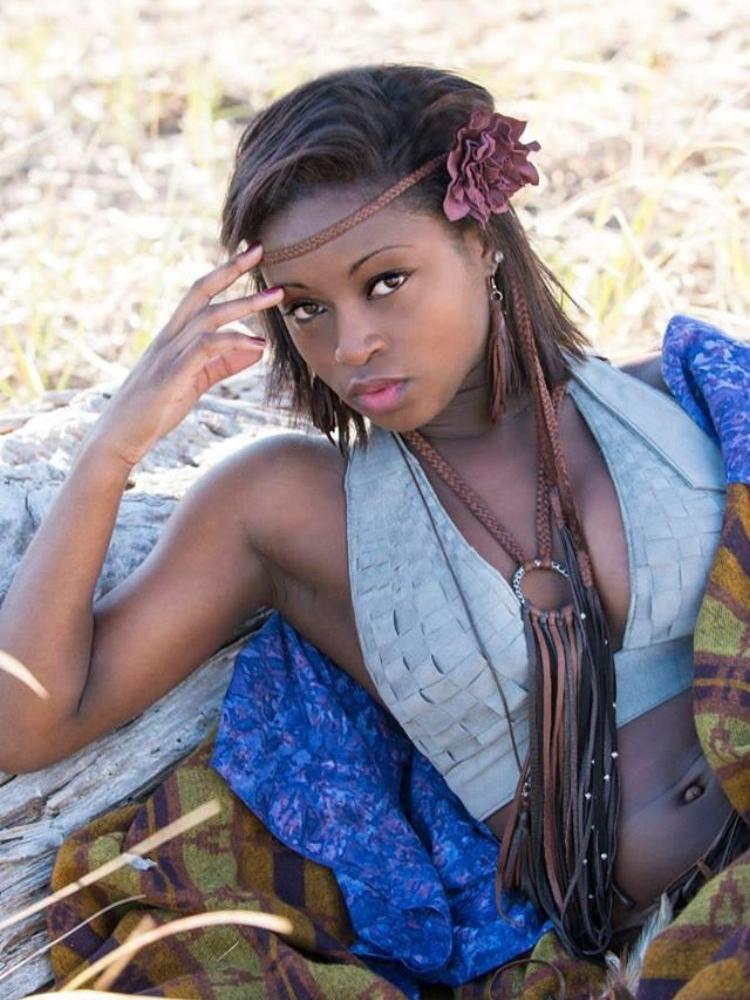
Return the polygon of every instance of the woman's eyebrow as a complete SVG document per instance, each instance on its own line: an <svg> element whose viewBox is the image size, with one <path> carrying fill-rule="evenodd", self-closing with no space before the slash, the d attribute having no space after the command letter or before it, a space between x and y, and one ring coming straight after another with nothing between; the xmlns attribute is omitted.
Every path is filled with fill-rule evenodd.
<svg viewBox="0 0 750 1000"><path fill-rule="evenodd" d="M397 244L395 245L388 245L371 252L352 264L349 270L349 276L353 275L366 261L377 254L386 251L384 250L414 246L411 244Z"/></svg>
<svg viewBox="0 0 750 1000"><path fill-rule="evenodd" d="M365 255L361 258L353 263L349 269L349 276L352 276L363 264L376 255L390 249L393 249L413 246L413 244L396 244L381 247ZM281 281L282 286L290 288L295 287L304 289L308 289L307 285L297 282Z"/></svg>

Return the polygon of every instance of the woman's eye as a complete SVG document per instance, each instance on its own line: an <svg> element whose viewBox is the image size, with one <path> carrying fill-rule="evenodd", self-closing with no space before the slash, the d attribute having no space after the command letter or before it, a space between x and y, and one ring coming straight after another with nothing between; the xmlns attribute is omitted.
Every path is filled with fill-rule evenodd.
<svg viewBox="0 0 750 1000"><path fill-rule="evenodd" d="M379 276L372 281L368 289L368 295L374 297L383 297L391 294L403 285L409 277L409 273L396 271L386 273ZM296 303L283 311L283 316L294 319L298 324L304 324L316 318L325 312L325 308L314 302L309 301Z"/></svg>
<svg viewBox="0 0 750 1000"><path fill-rule="evenodd" d="M390 272L375 279L370 288L370 294L379 297L390 294L402 286L407 279L408 275L403 272ZM380 291L375 291L382 285L384 290Z"/></svg>
<svg viewBox="0 0 750 1000"><path fill-rule="evenodd" d="M319 313L320 308L316 303L308 302L304 302L293 306L283 312L283 316L292 318L299 323L303 323L315 318Z"/></svg>

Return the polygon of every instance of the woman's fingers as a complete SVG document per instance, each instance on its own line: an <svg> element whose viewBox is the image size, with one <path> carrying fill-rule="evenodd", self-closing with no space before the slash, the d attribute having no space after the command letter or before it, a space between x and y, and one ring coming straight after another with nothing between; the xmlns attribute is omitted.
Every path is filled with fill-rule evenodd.
<svg viewBox="0 0 750 1000"><path fill-rule="evenodd" d="M167 325L154 339L118 391L98 424L98 434L108 441L108 446L133 465L162 437L176 426L196 403L201 394L217 382L259 361L265 346L264 339L229 327L236 322L280 303L283 298L283 289L277 288L221 303L211 304L211 298L228 287L257 263L263 254L259 245L229 261L197 281L181 302Z"/></svg>
<svg viewBox="0 0 750 1000"><path fill-rule="evenodd" d="M216 333L204 333L192 339L174 359L175 370L183 373L182 377L188 376L194 388L196 399L217 382L253 365L259 361L265 349L265 341L260 338L230 330L223 330Z"/></svg>
<svg viewBox="0 0 750 1000"><path fill-rule="evenodd" d="M250 333L233 333L222 328L248 318L266 308L279 304L283 298L283 291L279 290L273 294L262 293L205 307L177 334L159 346L165 358L182 358L195 346L204 351L214 343L212 354L220 352L226 341L219 339L224 332L244 339L237 343L241 350L247 339L254 336Z"/></svg>
<svg viewBox="0 0 750 1000"><path fill-rule="evenodd" d="M262 355L263 345L259 345L259 352L256 356L250 349L233 349L208 359L197 375L196 389L199 396L205 391L220 381L238 373L256 363Z"/></svg>
<svg viewBox="0 0 750 1000"><path fill-rule="evenodd" d="M245 251L234 256L207 274L196 280L180 302L169 320L159 335L161 339L169 339L176 334L217 295L226 289L257 265L262 257L262 246L256 242Z"/></svg>
<svg viewBox="0 0 750 1000"><path fill-rule="evenodd" d="M244 356L248 363L252 363L260 358L265 348L265 339L233 330L222 330L217 332L206 331L191 338L173 358L168 364L177 370L184 371L189 368L195 371L216 357L233 352Z"/></svg>
<svg viewBox="0 0 750 1000"><path fill-rule="evenodd" d="M276 287L245 297L207 306L199 312L185 328L185 333L194 328L198 330L215 330L228 323L237 321L276 305L283 301L283 288Z"/></svg>

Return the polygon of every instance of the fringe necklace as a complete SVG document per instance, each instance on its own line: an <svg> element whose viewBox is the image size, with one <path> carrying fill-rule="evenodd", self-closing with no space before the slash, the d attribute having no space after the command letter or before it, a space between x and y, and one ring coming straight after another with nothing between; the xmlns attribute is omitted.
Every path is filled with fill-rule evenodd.
<svg viewBox="0 0 750 1000"><path fill-rule="evenodd" d="M557 411L565 386L550 394L534 351L533 387L539 459L536 506L537 556L531 559L483 501L417 430L400 436L441 478L518 565L511 584L520 605L529 656L529 752L522 768L501 848L500 875L503 890L520 891L551 919L565 947L577 957L602 956L612 936L613 876L619 801L615 676L606 620L595 585L560 446ZM523 594L523 579L529 572L552 571L566 578L571 589L571 602L552 611L533 606ZM554 530L562 545L563 564L552 560Z"/></svg>

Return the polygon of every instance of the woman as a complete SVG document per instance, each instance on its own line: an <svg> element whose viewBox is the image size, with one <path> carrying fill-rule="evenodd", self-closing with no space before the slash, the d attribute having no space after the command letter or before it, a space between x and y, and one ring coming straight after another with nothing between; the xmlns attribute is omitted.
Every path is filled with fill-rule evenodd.
<svg viewBox="0 0 750 1000"><path fill-rule="evenodd" d="M392 712L466 805L503 843L502 882L525 891L553 920L571 950L600 955L616 927L636 926L664 888L727 834L732 810L700 751L690 705L690 631L721 523L721 482L691 478L674 455L657 455L648 427L616 419L629 406L669 423L666 436L688 441L704 468L715 468L715 448L667 398L584 354L585 341L557 304L555 280L532 252L507 199L537 175L527 156L539 146L519 142L523 124L494 113L490 95L480 86L436 69L385 66L343 71L306 84L260 113L241 140L224 210L223 243L233 256L193 286L97 422L19 569L0 616L0 646L26 664L51 693L46 703L3 681L0 767L16 772L45 766L139 713L209 657L258 606L271 606ZM92 607L92 596L130 470L212 384L259 361L264 341L223 326L251 315L262 318L272 349L272 383L328 437L281 436L243 448L205 476L175 512L155 549L132 576ZM678 498L689 540L668 563L651 559ZM256 276L258 292L218 304L213 299L248 274ZM646 516L631 488L642 472L649 484L664 475ZM665 574L678 573L672 610L657 610ZM652 364L631 373L658 383ZM405 560L397 553L412 540L417 546Z"/></svg>

